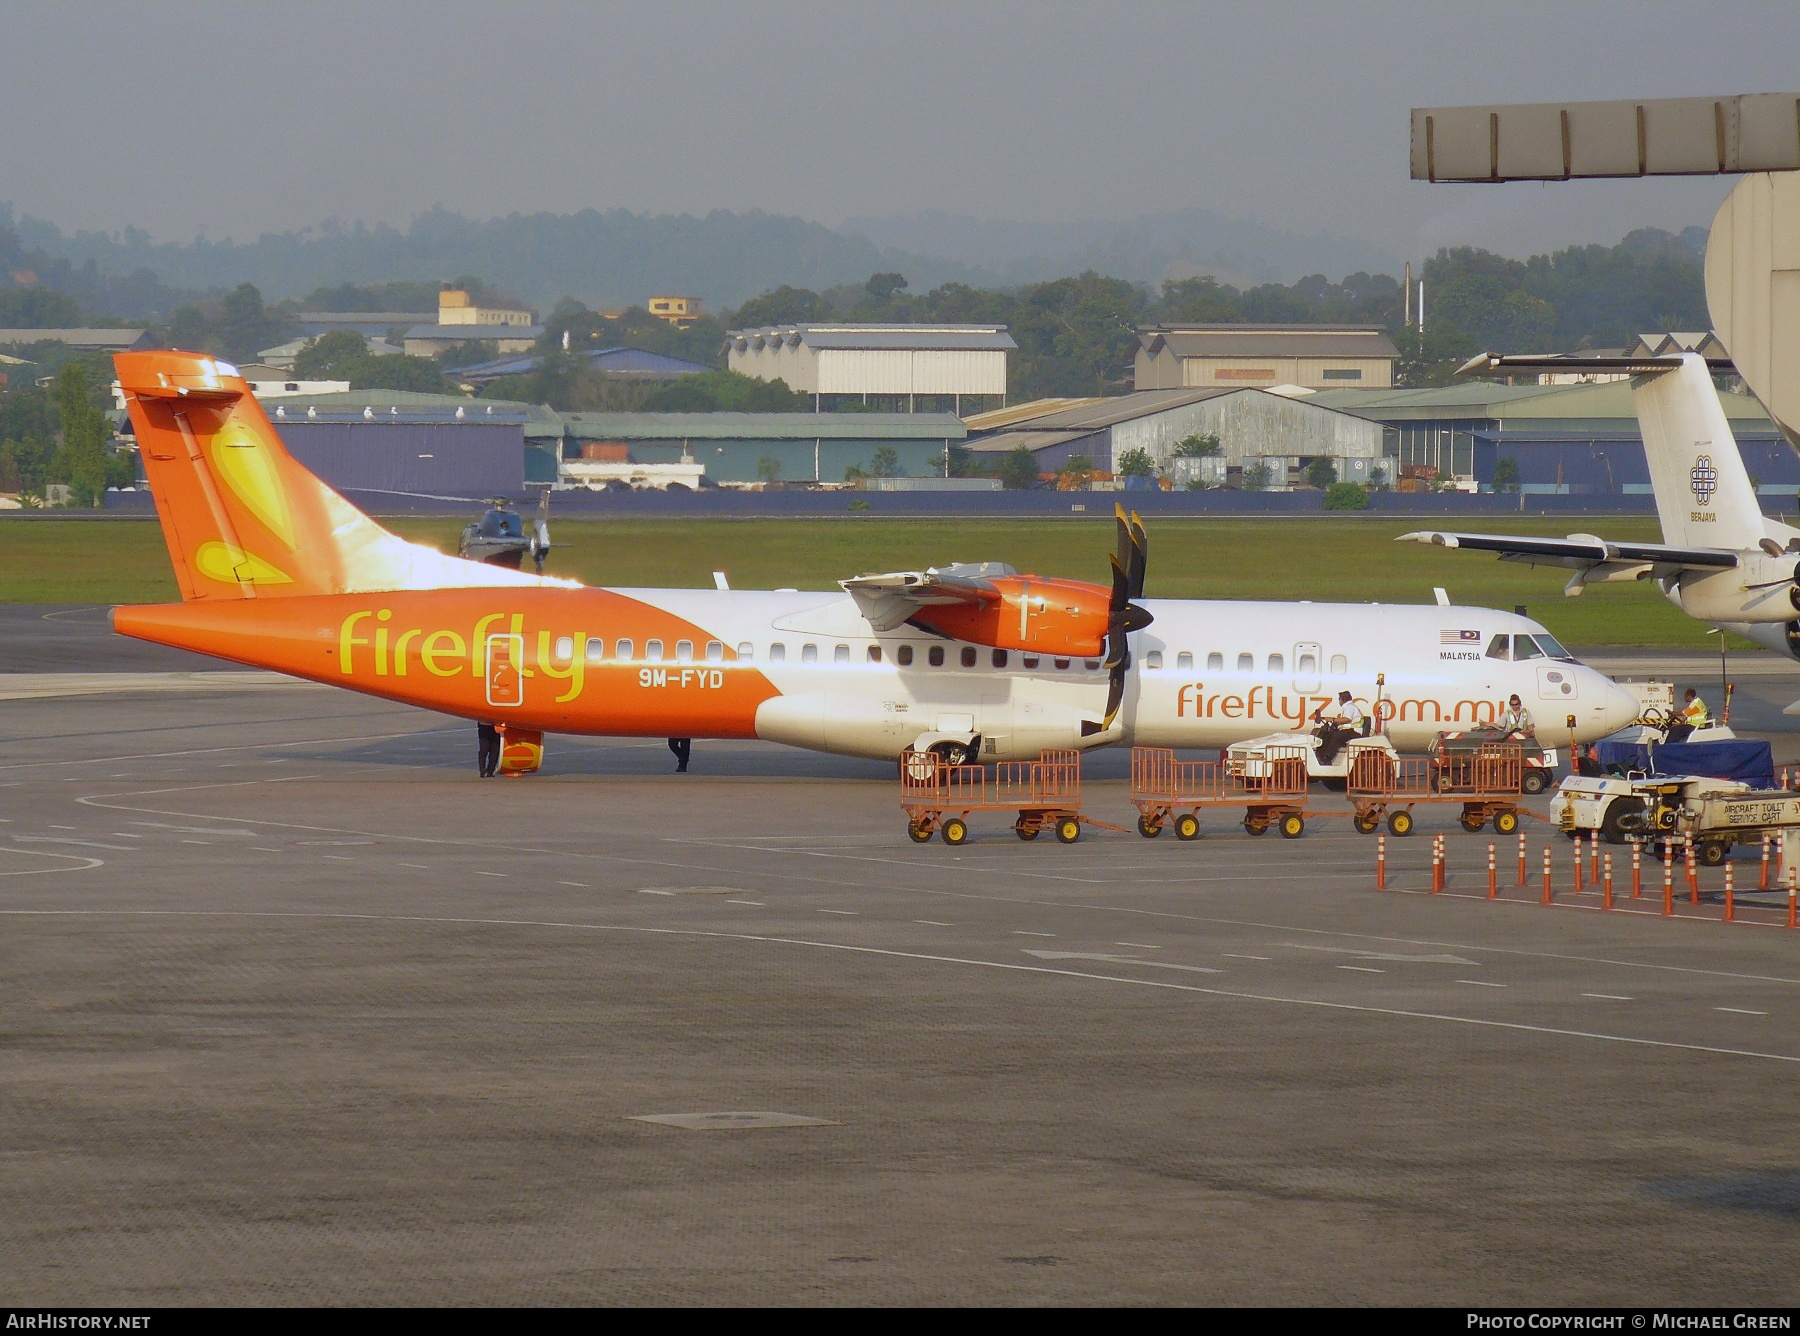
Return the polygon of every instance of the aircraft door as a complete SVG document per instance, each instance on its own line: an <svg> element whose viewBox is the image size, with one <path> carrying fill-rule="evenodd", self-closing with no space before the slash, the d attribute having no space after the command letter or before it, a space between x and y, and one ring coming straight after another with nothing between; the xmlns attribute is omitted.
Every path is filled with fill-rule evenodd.
<svg viewBox="0 0 1800 1336"><path fill-rule="evenodd" d="M1577 699L1578 691L1574 674L1568 665L1557 662L1539 663L1536 669L1538 681L1538 693L1540 701L1573 703Z"/></svg>
<svg viewBox="0 0 1800 1336"><path fill-rule="evenodd" d="M1293 683L1295 691L1305 694L1312 694L1319 691L1321 684L1321 648L1317 642L1300 642L1295 645L1293 651L1294 678Z"/></svg>
<svg viewBox="0 0 1800 1336"><path fill-rule="evenodd" d="M494 707L517 707L523 705L523 675L524 643L522 635L494 634L487 637L485 666L486 702Z"/></svg>

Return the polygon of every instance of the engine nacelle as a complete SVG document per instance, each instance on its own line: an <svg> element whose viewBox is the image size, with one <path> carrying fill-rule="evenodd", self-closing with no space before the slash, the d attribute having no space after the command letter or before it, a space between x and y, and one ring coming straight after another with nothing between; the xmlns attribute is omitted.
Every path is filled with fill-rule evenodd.
<svg viewBox="0 0 1800 1336"><path fill-rule="evenodd" d="M541 765L543 757L543 735L541 731L523 729L503 724L499 726L502 738L502 748L497 773L515 778L537 771Z"/></svg>
<svg viewBox="0 0 1800 1336"><path fill-rule="evenodd" d="M1736 568L1709 572L1689 571L1678 577L1679 605L1691 616L1707 622L1784 623L1793 620L1800 607L1800 564L1791 552L1776 556L1746 553Z"/></svg>
<svg viewBox="0 0 1800 1336"><path fill-rule="evenodd" d="M1070 658L1098 658L1104 653L1110 617L1111 589L1090 582L1008 575L990 580L999 597L976 604L927 605L908 618L912 624L957 639L1002 649Z"/></svg>

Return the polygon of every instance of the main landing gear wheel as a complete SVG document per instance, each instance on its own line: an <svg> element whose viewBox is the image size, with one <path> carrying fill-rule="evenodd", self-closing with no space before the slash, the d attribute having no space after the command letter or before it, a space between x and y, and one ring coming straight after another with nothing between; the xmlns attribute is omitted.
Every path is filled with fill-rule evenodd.
<svg viewBox="0 0 1800 1336"><path fill-rule="evenodd" d="M1014 828L1016 836L1022 841L1036 840L1040 832L1040 828L1022 816L1016 820Z"/></svg>
<svg viewBox="0 0 1800 1336"><path fill-rule="evenodd" d="M1305 826L1304 818L1299 813L1290 813L1283 816L1280 821L1280 832L1284 839L1298 839L1304 834Z"/></svg>
<svg viewBox="0 0 1800 1336"><path fill-rule="evenodd" d="M908 824L908 833L911 840L916 843L926 843L931 839L933 831L929 821L913 821Z"/></svg>
<svg viewBox="0 0 1800 1336"><path fill-rule="evenodd" d="M1380 819L1378 815L1372 812L1356 814L1353 818L1353 828L1361 834L1369 834L1375 832L1380 823Z"/></svg>
<svg viewBox="0 0 1800 1336"><path fill-rule="evenodd" d="M1510 835L1517 831L1519 824L1519 818L1517 813L1509 810L1503 810L1496 813L1493 819L1494 830L1500 835Z"/></svg>
<svg viewBox="0 0 1800 1336"><path fill-rule="evenodd" d="M941 835L944 842L949 845L959 846L966 842L968 835L968 829L965 821L956 817L951 817L944 822L941 828Z"/></svg>
<svg viewBox="0 0 1800 1336"><path fill-rule="evenodd" d="M1162 822L1147 815L1140 815L1137 824L1137 828L1140 835L1146 838L1154 838L1159 835L1162 829Z"/></svg>
<svg viewBox="0 0 1800 1336"><path fill-rule="evenodd" d="M1189 841L1196 839L1199 833L1199 825L1196 814L1190 813L1183 813L1175 818L1174 829L1178 840Z"/></svg>
<svg viewBox="0 0 1800 1336"><path fill-rule="evenodd" d="M1387 827L1389 832L1397 837L1406 837L1413 831L1414 821L1410 812L1401 810L1390 812L1387 818Z"/></svg>
<svg viewBox="0 0 1800 1336"><path fill-rule="evenodd" d="M1525 793L1532 795L1538 795L1547 790L1550 784L1550 777L1546 772L1540 769L1527 769L1523 775L1522 786Z"/></svg>
<svg viewBox="0 0 1800 1336"><path fill-rule="evenodd" d="M1081 829L1080 822L1074 817L1064 817L1057 822L1056 829L1057 840L1065 844L1074 844L1080 837Z"/></svg>

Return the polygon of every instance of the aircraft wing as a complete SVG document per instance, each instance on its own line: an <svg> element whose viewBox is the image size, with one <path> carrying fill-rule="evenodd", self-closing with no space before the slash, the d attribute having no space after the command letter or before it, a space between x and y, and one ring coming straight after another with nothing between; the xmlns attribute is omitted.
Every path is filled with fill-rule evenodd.
<svg viewBox="0 0 1800 1336"><path fill-rule="evenodd" d="M865 575L839 582L857 603L859 609L877 633L892 630L905 623L921 609L934 606L977 605L999 602L1003 596L999 588L988 578L934 569L923 571Z"/></svg>
<svg viewBox="0 0 1800 1336"><path fill-rule="evenodd" d="M1563 538L1474 534L1426 530L1404 534L1396 541L1413 541L1442 547L1499 553L1500 560L1584 570L1602 567L1611 569L1652 568L1656 575L1673 574L1683 570L1714 570L1734 568L1740 564L1740 553L1726 549L1683 547L1654 543L1614 542L1584 533Z"/></svg>

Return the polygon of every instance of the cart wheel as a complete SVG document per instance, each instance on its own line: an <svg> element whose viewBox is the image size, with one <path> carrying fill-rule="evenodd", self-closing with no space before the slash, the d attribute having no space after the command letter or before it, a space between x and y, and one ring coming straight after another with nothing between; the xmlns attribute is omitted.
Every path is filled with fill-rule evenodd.
<svg viewBox="0 0 1800 1336"><path fill-rule="evenodd" d="M1519 818L1517 813L1511 810L1503 809L1495 814L1493 820L1494 829L1498 834L1507 835L1514 833L1519 827Z"/></svg>
<svg viewBox="0 0 1800 1336"><path fill-rule="evenodd" d="M1280 831L1284 839L1298 839L1304 834L1305 826L1304 818L1299 813L1288 813L1280 819Z"/></svg>
<svg viewBox="0 0 1800 1336"><path fill-rule="evenodd" d="M1414 826L1413 818L1410 812L1403 810L1397 810L1389 813L1387 820L1388 831L1397 837L1404 837L1410 834Z"/></svg>
<svg viewBox="0 0 1800 1336"><path fill-rule="evenodd" d="M1459 819L1459 823L1466 832L1477 833L1486 825L1485 817L1465 811Z"/></svg>
<svg viewBox="0 0 1800 1336"><path fill-rule="evenodd" d="M1073 844L1080 838L1081 828L1079 820L1073 817L1063 817L1056 823L1056 835L1058 840L1065 844Z"/></svg>
<svg viewBox="0 0 1800 1336"><path fill-rule="evenodd" d="M1199 834L1199 825L1197 817L1194 813L1183 813L1175 818L1174 828L1178 840L1189 841L1196 839Z"/></svg>
<svg viewBox="0 0 1800 1336"><path fill-rule="evenodd" d="M1363 834L1374 833L1380 823L1380 816L1372 811L1367 812L1359 812L1353 816L1353 828Z"/></svg>
<svg viewBox="0 0 1800 1336"><path fill-rule="evenodd" d="M911 840L916 843L926 843L931 839L933 832L932 825L928 819L921 819L910 822L908 826L908 833Z"/></svg>
<svg viewBox="0 0 1800 1336"><path fill-rule="evenodd" d="M1546 772L1540 769L1527 769L1523 775L1522 786L1524 792L1532 795L1541 794L1550 786L1550 777Z"/></svg>
<svg viewBox="0 0 1800 1336"><path fill-rule="evenodd" d="M966 842L968 835L968 829L965 821L960 818L952 817L945 820L941 828L941 835L944 842L949 845L958 846Z"/></svg>
<svg viewBox="0 0 1800 1336"><path fill-rule="evenodd" d="M1162 828L1162 821L1153 819L1147 814L1141 814L1136 826L1140 835L1146 838L1154 838L1159 835Z"/></svg>
<svg viewBox="0 0 1800 1336"><path fill-rule="evenodd" d="M1014 830L1018 838L1022 841L1030 841L1036 839L1040 832L1040 827L1028 820L1025 816L1021 815L1015 822Z"/></svg>
<svg viewBox="0 0 1800 1336"><path fill-rule="evenodd" d="M1707 867L1717 867L1723 865L1727 860L1731 846L1727 841L1707 840L1699 843L1696 849L1696 856L1700 864Z"/></svg>
<svg viewBox="0 0 1800 1336"><path fill-rule="evenodd" d="M1244 824L1244 828L1249 835L1260 837L1268 831L1269 823L1265 820L1260 821L1254 818L1246 817Z"/></svg>

